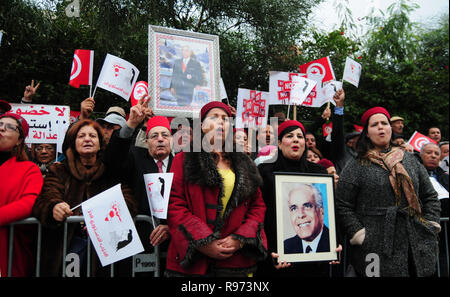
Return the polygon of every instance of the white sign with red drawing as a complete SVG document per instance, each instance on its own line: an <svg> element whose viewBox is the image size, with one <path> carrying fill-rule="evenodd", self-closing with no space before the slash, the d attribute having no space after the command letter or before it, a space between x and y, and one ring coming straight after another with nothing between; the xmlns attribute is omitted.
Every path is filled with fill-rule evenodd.
<svg viewBox="0 0 450 297"><path fill-rule="evenodd" d="M99 87L114 93L128 101L130 97L132 89L136 82L139 74L139 70L133 65L127 61L113 55L107 54L102 67L99 77L97 81L96 88ZM95 95L95 89L94 92Z"/></svg>
<svg viewBox="0 0 450 297"><path fill-rule="evenodd" d="M121 190L121 185L119 184L85 201L81 205L84 218L90 239L103 266L108 265L139 253L144 250Z"/></svg>
<svg viewBox="0 0 450 297"><path fill-rule="evenodd" d="M148 199L151 212L152 215L160 219L166 219L167 217L168 204L172 185L173 177L173 173L151 173L149 174L144 174L144 180Z"/></svg>
<svg viewBox="0 0 450 297"><path fill-rule="evenodd" d="M62 142L64 138L66 130L67 130L70 124L70 107L68 106L47 105L25 104L13 104L11 106L11 112L15 113L23 117L27 122L29 126L29 132L28 136L25 140L26 143L55 143Z"/></svg>
<svg viewBox="0 0 450 297"><path fill-rule="evenodd" d="M297 73L284 72L276 71L269 71L269 105L289 105L290 99L290 94L292 83L292 77L300 75Z"/></svg>
<svg viewBox="0 0 450 297"><path fill-rule="evenodd" d="M249 127L253 128L260 127L265 127L267 123L268 115L268 103L270 94L267 92L238 88L238 96L236 112L236 128L244 128Z"/></svg>
<svg viewBox="0 0 450 297"><path fill-rule="evenodd" d="M350 83L356 87L358 87L361 74L362 67L359 63L348 57L347 56L346 60L343 77L343 80L345 80Z"/></svg>
<svg viewBox="0 0 450 297"><path fill-rule="evenodd" d="M300 76L293 76L292 79L290 97L291 103L295 105L302 105L305 100L316 85L316 81Z"/></svg>

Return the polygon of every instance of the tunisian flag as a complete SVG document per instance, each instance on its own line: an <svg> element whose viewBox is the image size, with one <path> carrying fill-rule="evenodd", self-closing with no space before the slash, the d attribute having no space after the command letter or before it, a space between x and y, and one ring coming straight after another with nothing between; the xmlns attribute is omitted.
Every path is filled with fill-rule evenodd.
<svg viewBox="0 0 450 297"><path fill-rule="evenodd" d="M437 143L436 141L416 131L415 131L413 135L411 137L408 142L416 151L420 152L421 149L424 144L432 142L433 143Z"/></svg>
<svg viewBox="0 0 450 297"><path fill-rule="evenodd" d="M74 55L69 84L74 87L79 88L80 85L92 85L92 79L94 55L94 50L88 50L76 49Z"/></svg>
<svg viewBox="0 0 450 297"><path fill-rule="evenodd" d="M316 80L320 87L322 87L322 83L324 83L332 80L336 80L333 68L330 60L328 56L320 59L315 60L299 66L300 73L306 74L308 79Z"/></svg>

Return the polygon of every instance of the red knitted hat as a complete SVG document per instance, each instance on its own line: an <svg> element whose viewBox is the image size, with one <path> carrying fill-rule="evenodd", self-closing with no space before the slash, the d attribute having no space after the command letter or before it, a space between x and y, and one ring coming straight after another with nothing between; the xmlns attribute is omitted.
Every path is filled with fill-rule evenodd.
<svg viewBox="0 0 450 297"><path fill-rule="evenodd" d="M285 121L278 126L278 137L280 137L280 136L285 129L289 127L296 126L296 127L300 127L304 135L305 135L305 129L301 122L294 120L289 120Z"/></svg>
<svg viewBox="0 0 450 297"><path fill-rule="evenodd" d="M203 121L204 118L209 111L210 110L214 108L220 108L224 110L228 115L230 117L232 117L231 109L225 104L219 101L213 101L206 104L201 108L200 115L201 120Z"/></svg>
<svg viewBox="0 0 450 297"><path fill-rule="evenodd" d="M159 126L166 127L171 133L171 129L169 121L166 117L162 116L155 116L151 118L150 118L147 123L147 128L146 135L148 135L149 131L154 127Z"/></svg>
<svg viewBox="0 0 450 297"><path fill-rule="evenodd" d="M318 164L322 166L326 169L330 167L334 167L334 164L329 160L325 158L321 159L317 164Z"/></svg>
<svg viewBox="0 0 450 297"><path fill-rule="evenodd" d="M11 112L7 112L1 115L0 114L0 118L6 117L10 117L15 119L19 122L21 126L23 131L24 137L25 139L28 135L29 131L29 126L27 122L24 118L17 114Z"/></svg>
<svg viewBox="0 0 450 297"><path fill-rule="evenodd" d="M8 102L4 100L0 100L0 107L4 109L5 112L9 112L7 111L11 110L11 106Z"/></svg>
<svg viewBox="0 0 450 297"><path fill-rule="evenodd" d="M363 115L361 118L361 122L363 126L364 126L372 115L379 113L384 114L390 121L390 115L388 111L385 108L381 107L374 107L369 109L363 114Z"/></svg>

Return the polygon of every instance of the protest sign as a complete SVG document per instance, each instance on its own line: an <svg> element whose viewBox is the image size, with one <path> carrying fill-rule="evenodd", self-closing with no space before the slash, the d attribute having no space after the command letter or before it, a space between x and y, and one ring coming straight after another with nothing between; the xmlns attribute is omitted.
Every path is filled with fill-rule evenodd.
<svg viewBox="0 0 450 297"><path fill-rule="evenodd" d="M139 74L139 70L133 65L127 61L113 55L107 54L102 67L94 92L93 97L98 86L119 96L128 101L130 97L132 89L136 82Z"/></svg>
<svg viewBox="0 0 450 297"><path fill-rule="evenodd" d="M276 71L269 71L269 105L289 105L292 80L292 77L300 75L297 73L284 72Z"/></svg>
<svg viewBox="0 0 450 297"><path fill-rule="evenodd" d="M81 205L84 218L90 239L96 251L102 265L105 266L144 251L143 247L122 193L120 184L119 184L83 202Z"/></svg>
<svg viewBox="0 0 450 297"><path fill-rule="evenodd" d="M267 123L268 113L268 109L269 93L253 90L244 89L238 88L238 95L236 115L236 128L244 128L249 127L253 128L260 127L265 127Z"/></svg>
<svg viewBox="0 0 450 297"><path fill-rule="evenodd" d="M316 85L316 81L308 79L304 77L298 76L293 76L292 79L290 97L290 103L296 105L302 105L302 104Z"/></svg>
<svg viewBox="0 0 450 297"><path fill-rule="evenodd" d="M362 68L361 64L348 57L347 56L346 60L343 77L343 80L345 80L350 83L356 87L358 87Z"/></svg>
<svg viewBox="0 0 450 297"><path fill-rule="evenodd" d="M160 219L167 219L167 213L168 205L171 189L173 178L173 173L152 173L150 174L144 174L144 180L148 199L151 212L152 215Z"/></svg>
<svg viewBox="0 0 450 297"><path fill-rule="evenodd" d="M94 50L86 50L76 49L74 55L71 71L69 83L72 87L78 88L82 85L92 85L92 79L94 55Z"/></svg>
<svg viewBox="0 0 450 297"><path fill-rule="evenodd" d="M416 131L415 131L411 137L408 142L416 151L420 152L421 149L423 145L430 142L437 143L436 141Z"/></svg>
<svg viewBox="0 0 450 297"><path fill-rule="evenodd" d="M322 125L323 135L325 137L326 137L331 134L333 127L333 122L328 122L330 123L325 123Z"/></svg>
<svg viewBox="0 0 450 297"><path fill-rule="evenodd" d="M138 81L140 82L136 82L131 93L131 106L133 106L137 104L139 99L143 97L148 95L148 83L144 81Z"/></svg>
<svg viewBox="0 0 450 297"><path fill-rule="evenodd" d="M66 131L70 124L70 106L47 105L25 104L13 104L11 106L11 111L23 117L29 123L29 134L24 143L58 143L59 140L62 143Z"/></svg>
<svg viewBox="0 0 450 297"><path fill-rule="evenodd" d="M432 184L434 188L438 195L438 199L442 199L449 198L449 193L439 182L436 178L436 177L432 176L434 177L430 177L431 184Z"/></svg>

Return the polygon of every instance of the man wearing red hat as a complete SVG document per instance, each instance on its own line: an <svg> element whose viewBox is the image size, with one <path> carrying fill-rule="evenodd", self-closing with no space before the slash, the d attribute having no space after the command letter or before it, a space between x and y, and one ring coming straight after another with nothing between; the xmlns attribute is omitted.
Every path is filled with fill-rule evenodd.
<svg viewBox="0 0 450 297"><path fill-rule="evenodd" d="M172 136L169 121L166 117L160 116L154 116L149 119L147 123L146 137L147 149L133 145L133 134L135 130L145 118L148 99L147 99L130 108L130 115L126 125L118 131L114 131L106 151L106 159L108 163L111 163L118 175L129 183L133 190L138 207L138 214L151 215L143 175L150 173L162 173L169 172L173 157L171 153ZM159 245L171 237L165 220L160 220L159 225L152 231L147 223L141 225L137 222L137 228L141 238L150 238L150 242L146 240L142 240L146 252L153 252L153 246ZM165 242L159 251L168 249Z"/></svg>

